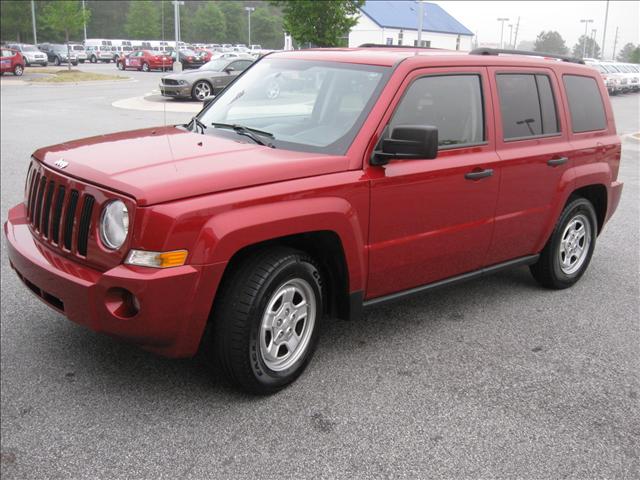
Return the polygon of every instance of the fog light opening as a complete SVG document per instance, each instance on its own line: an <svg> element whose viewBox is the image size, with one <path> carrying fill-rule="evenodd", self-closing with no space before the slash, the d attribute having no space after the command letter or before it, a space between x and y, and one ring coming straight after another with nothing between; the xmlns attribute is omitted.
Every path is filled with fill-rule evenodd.
<svg viewBox="0 0 640 480"><path fill-rule="evenodd" d="M141 307L138 298L131 292L123 288L110 288L107 292L105 299L105 305L111 314L122 319L128 319L134 317L139 312Z"/></svg>

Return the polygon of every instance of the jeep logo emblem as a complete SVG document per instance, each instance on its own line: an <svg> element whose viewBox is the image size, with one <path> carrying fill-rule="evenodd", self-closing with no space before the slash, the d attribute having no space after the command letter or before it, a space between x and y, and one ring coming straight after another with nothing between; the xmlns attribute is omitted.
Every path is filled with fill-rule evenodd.
<svg viewBox="0 0 640 480"><path fill-rule="evenodd" d="M61 158L55 162L55 166L56 166L61 169L64 169L67 165L68 167L69 162L66 161Z"/></svg>

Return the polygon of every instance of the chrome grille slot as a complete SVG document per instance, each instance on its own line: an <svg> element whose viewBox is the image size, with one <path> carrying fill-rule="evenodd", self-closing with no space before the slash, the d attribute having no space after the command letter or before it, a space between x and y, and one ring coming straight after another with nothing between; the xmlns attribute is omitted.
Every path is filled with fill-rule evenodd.
<svg viewBox="0 0 640 480"><path fill-rule="evenodd" d="M40 221L42 209L42 204L44 191L46 184L46 179L43 175L40 180L36 186L37 189L34 221L33 219L32 223L36 230L40 230Z"/></svg>
<svg viewBox="0 0 640 480"><path fill-rule="evenodd" d="M55 203L53 212L52 227L52 236L51 238L53 242L58 243L60 239L59 235L60 229L60 224L62 217L62 212L65 195L65 187L61 185L58 187L58 191Z"/></svg>
<svg viewBox="0 0 640 480"><path fill-rule="evenodd" d="M70 197L65 216L66 217L64 229L64 246L67 250L71 250L72 244L73 231L76 209L79 195L77 190L72 190L70 196Z"/></svg>
<svg viewBox="0 0 640 480"><path fill-rule="evenodd" d="M41 231L45 238L49 237L49 222L51 210L51 205L55 188L55 185L53 181L49 181L48 188L45 195L44 208L42 215L41 227Z"/></svg>
<svg viewBox="0 0 640 480"><path fill-rule="evenodd" d="M85 195L78 228L77 250L80 255L86 256L87 252L87 246L90 228L91 216L95 200L93 196L89 195Z"/></svg>

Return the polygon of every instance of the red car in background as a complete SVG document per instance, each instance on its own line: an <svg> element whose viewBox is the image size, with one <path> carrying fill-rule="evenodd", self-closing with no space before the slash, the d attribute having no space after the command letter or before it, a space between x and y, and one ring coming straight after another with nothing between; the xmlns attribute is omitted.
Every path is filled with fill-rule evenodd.
<svg viewBox="0 0 640 480"><path fill-rule="evenodd" d="M196 51L197 54L205 63L211 60L211 59L214 54L214 52L210 50L204 49L200 49Z"/></svg>
<svg viewBox="0 0 640 480"><path fill-rule="evenodd" d="M147 50L140 50L125 55L121 55L116 61L117 68L121 70L132 69L142 70L146 72L151 70L158 69L163 71L172 69L173 60L170 55L154 52Z"/></svg>
<svg viewBox="0 0 640 480"><path fill-rule="evenodd" d="M25 64L24 59L20 53L16 50L8 48L2 47L1 51L0 64L0 74L11 72L16 76L22 76L24 69Z"/></svg>

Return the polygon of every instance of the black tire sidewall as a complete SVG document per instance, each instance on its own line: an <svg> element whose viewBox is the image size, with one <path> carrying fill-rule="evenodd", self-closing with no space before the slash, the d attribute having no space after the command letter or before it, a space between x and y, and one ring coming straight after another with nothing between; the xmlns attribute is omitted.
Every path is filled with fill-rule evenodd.
<svg viewBox="0 0 640 480"><path fill-rule="evenodd" d="M565 209L553 234L551 246L551 254L552 270L555 281L564 286L569 286L578 281L585 272L589 265L595 248L598 229L596 214L590 202L585 199L577 199L570 203ZM558 251L562 238L563 231L570 220L581 213L589 220L591 232L591 240L587 256L580 269L574 273L569 275L563 272L560 266L558 255Z"/></svg>
<svg viewBox="0 0 640 480"><path fill-rule="evenodd" d="M323 314L322 290L319 269L304 257L293 257L288 261L282 264L268 279L258 293L250 314L252 324L250 329L249 348L250 362L253 374L257 382L268 388L277 389L295 380L302 372L310 360L317 345L319 324ZM316 316L310 340L304 355L300 357L296 363L286 370L280 371L273 371L266 366L260 353L259 334L263 314L272 295L281 285L294 278L302 278L310 284L316 297Z"/></svg>

